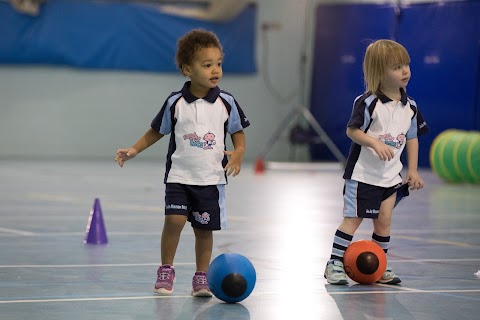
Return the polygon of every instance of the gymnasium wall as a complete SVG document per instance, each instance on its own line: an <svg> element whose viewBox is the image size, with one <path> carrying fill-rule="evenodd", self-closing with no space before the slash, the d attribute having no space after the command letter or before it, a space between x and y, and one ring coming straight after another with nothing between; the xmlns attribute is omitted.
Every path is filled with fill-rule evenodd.
<svg viewBox="0 0 480 320"><path fill-rule="evenodd" d="M238 34L244 32L253 39L249 49L238 56L229 51L225 58L225 71L221 87L235 95L252 123L247 130L247 150L244 161L253 161L266 142L294 107L303 104L310 108L329 135L346 155L349 143L344 130L354 97L363 90L360 62L365 45L363 39L396 36L411 51L413 76L408 91L418 102L432 129L431 133L422 139L422 164L427 165L428 144L444 126L466 124L461 119L474 119L477 127L480 120L478 109L478 78L470 82L474 69L478 67L478 59L469 66L466 60L473 59L478 41L478 15L468 24L464 25L469 18L458 18L447 24L417 10L445 6L454 14L476 1L408 1L401 18L409 23L397 23L393 4L399 1L335 0L264 0L251 2L255 5L245 13L254 29L232 30ZM11 25L6 23L12 14L9 1L0 0L0 56L3 60L0 64L0 159L104 159L111 162L116 148L132 145L146 130L168 94L179 89L186 79L173 69L173 44L176 40L173 28L158 25L157 16L145 9L133 10L138 17L122 16L124 20L111 23L98 17L103 8L81 21L78 17L84 10L75 10L68 19L63 15L64 26L58 25L53 35L59 36L66 27L71 28L71 38L57 38L55 44L37 41L45 28L33 29L24 21L35 19L23 16L24 33L40 32L30 39L36 46L38 59L48 59L30 64L23 60L30 51L25 38L13 37ZM104 43L115 44L111 50L90 51L90 55L66 61L68 44L74 44L83 30L95 35L100 30L95 23L115 31L118 37L104 37ZM289 128L285 127L267 156L267 160L290 160ZM295 148L295 160L327 160L331 153L317 145ZM144 152L138 159L164 161L168 139L163 140ZM205 22L164 16L172 25L205 26ZM430 44L441 43L445 34L453 43L443 42L442 53L440 63L435 64L435 48L426 49ZM159 52L161 40L168 40L169 46L161 48L171 56L156 60L148 57L148 52ZM222 36L225 48L238 48L244 44L236 36ZM77 41L76 45L83 54L94 47L87 41ZM241 72L236 71L239 58L249 66ZM45 3L81 3L86 1L54 0ZM92 1L98 4L116 3L125 5L125 1ZM64 50L61 56L52 55L52 48ZM472 16L479 13L475 4L469 11ZM436 34L438 38L431 42L424 39ZM341 58L342 63L331 60L336 54ZM117 7L113 12L125 14L124 9ZM137 24L135 18L142 18L144 24ZM123 24L135 27L127 32ZM161 61L168 70L159 70ZM447 59L449 64L443 71L443 63ZM131 38L141 41L132 45ZM206 27L219 28L218 23ZM470 91L476 86L476 96ZM421 33L422 24L428 29ZM138 44L144 50L135 50ZM476 108L469 106L475 100ZM128 35L127 41L120 37ZM165 32L156 32L157 27ZM462 52L468 53L456 58Z"/></svg>
<svg viewBox="0 0 480 320"><path fill-rule="evenodd" d="M369 41L381 38L393 39L403 44L410 53L412 77L407 89L409 95L415 99L431 130L428 134L419 138L420 144L419 165L425 167L429 166L429 152L432 141L441 132L450 128L480 131L480 1L459 1L435 3L417 3L398 7L393 4L319 4L316 9L314 59L312 74L311 105L312 112L335 143L344 153L348 152L350 141L345 135L345 127L350 114L354 98L364 91L362 68L364 50ZM322 145L311 145L311 157L317 160L334 159L328 149Z"/></svg>
<svg viewBox="0 0 480 320"><path fill-rule="evenodd" d="M14 61L0 63L0 159L104 159L112 162L116 148L132 145L147 129L166 98L171 92L179 89L187 79L174 71L160 72L134 69L128 66L121 69L99 68L69 65L56 58L55 64ZM306 0L277 0L273 1L252 1L254 6L247 9L247 20L253 28L253 43L247 43L235 35L221 38L226 50L224 76L220 87L234 94L253 124L247 129L247 150L244 161L255 159L256 154L277 125L299 98L299 53L305 37L304 24ZM139 16L148 18L148 28L142 25L136 30L152 37L155 41L168 40L170 53L176 40L173 30L168 36L151 28L157 24L146 11L135 11ZM152 160L164 163L169 139L163 139L141 154L137 161ZM131 34L126 44L122 43L123 21L111 25L113 30L119 30L118 39L109 39L136 57L140 56L131 43ZM82 22L73 16L69 19L75 21L75 35L89 29L92 23L106 24L98 16L90 17ZM17 38L18 43L12 43L13 47L0 46L1 55L6 55L5 50L16 50L18 60L29 48L21 44L25 40ZM205 21L169 17L177 26L184 22L189 27L206 26ZM276 159L285 159L285 140L268 155ZM4 16L0 16L0 43L9 31ZM12 9L8 1L0 0L0 15ZM251 51L231 52L230 48L250 46ZM53 51L50 45L41 47L44 58ZM114 3L124 3L129 1L92 1L105 6ZM232 29L239 34L247 32L252 28L238 23L242 30ZM246 72L235 72L242 61L248 64ZM271 89L291 97L286 100L277 98ZM75 40L70 38L69 42L58 41L55 46L60 49ZM273 88L266 85L264 77L274 79ZM274 27L266 32L263 28L264 22L271 23ZM218 22L207 26L215 30L222 31ZM124 22L131 25L132 17L124 16ZM151 48L156 51L156 43L143 43ZM135 58L132 64L144 64L143 60ZM166 58L172 69L174 56ZM118 48L114 46L107 53L113 55ZM45 2L43 6L63 0ZM79 14L84 11L75 11L72 15ZM145 38L133 38L147 42ZM153 61L144 55L145 61ZM36 19L26 16L21 19ZM308 157L307 150L302 156ZM158 39L162 34L166 39ZM78 59L79 63L87 61Z"/></svg>

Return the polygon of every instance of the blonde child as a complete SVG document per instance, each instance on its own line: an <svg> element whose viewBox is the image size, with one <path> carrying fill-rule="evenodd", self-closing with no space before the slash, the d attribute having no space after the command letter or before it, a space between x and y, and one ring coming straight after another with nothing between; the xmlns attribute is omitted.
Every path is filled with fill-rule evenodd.
<svg viewBox="0 0 480 320"><path fill-rule="evenodd" d="M390 40L378 40L368 46L365 54L363 67L366 92L355 99L352 113L345 132L352 142L343 178L345 178L343 219L335 233L330 260L327 263L324 275L328 283L336 285L346 285L348 282L343 263L343 257L346 249L352 241L355 232L365 218L373 220L373 229L372 240L381 246L386 254L389 247L392 216L393 209L401 197L408 195L408 189L413 190L423 188L424 182L418 172L418 136L429 130L414 100L406 95L406 87L411 76L409 54L401 44ZM386 284L398 284L402 280L388 267L379 282ZM406 147L408 167L404 180L400 174L402 170L401 155Z"/></svg>

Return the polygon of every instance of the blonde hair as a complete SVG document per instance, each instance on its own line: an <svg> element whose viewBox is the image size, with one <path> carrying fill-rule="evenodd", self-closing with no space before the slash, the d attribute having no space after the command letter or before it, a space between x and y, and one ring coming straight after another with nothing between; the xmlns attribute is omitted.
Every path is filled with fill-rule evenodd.
<svg viewBox="0 0 480 320"><path fill-rule="evenodd" d="M366 92L371 92L376 94L380 93L381 83L386 73L388 67L398 64L410 64L410 58L406 49L400 44L394 41L385 39L381 39L372 43L367 47L363 64L364 79Z"/></svg>

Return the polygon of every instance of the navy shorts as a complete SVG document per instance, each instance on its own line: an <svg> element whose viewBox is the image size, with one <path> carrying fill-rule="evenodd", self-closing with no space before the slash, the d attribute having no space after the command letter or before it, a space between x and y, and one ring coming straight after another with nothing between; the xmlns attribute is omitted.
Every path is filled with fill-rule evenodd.
<svg viewBox="0 0 480 320"><path fill-rule="evenodd" d="M206 186L188 185L176 183L167 183L165 191L165 215L185 215L194 228L210 230L219 230L226 227L225 200L225 185L212 185Z"/></svg>
<svg viewBox="0 0 480 320"><path fill-rule="evenodd" d="M400 200L409 195L408 186L407 184L399 184L395 186L386 188L367 184L353 180L346 179L343 192L344 196L344 208L343 217L355 217L377 219L379 214L381 203L392 195L397 193L397 198L395 203L395 207Z"/></svg>

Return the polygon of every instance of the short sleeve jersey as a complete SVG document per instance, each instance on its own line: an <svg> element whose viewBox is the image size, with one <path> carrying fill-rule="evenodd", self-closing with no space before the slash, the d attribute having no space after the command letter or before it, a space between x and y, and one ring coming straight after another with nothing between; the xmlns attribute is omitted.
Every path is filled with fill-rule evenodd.
<svg viewBox="0 0 480 320"><path fill-rule="evenodd" d="M351 146L344 175L344 179L351 179L372 185L384 187L391 187L403 182L400 173L402 169L401 156L406 144L406 140L413 139L428 131L428 127L419 110L415 101L408 96L401 88L401 101L393 101L384 95L377 95L370 93L366 93L356 98L351 116L347 126L357 128L363 131L368 135L390 146L394 153L394 157L389 161L382 161L372 148L360 145L353 142Z"/></svg>
<svg viewBox="0 0 480 320"><path fill-rule="evenodd" d="M231 135L242 130L250 125L249 121L233 96L217 87L211 89L205 97L201 99L194 96L189 90L190 82L186 82L180 91L171 93L158 113L151 123L151 127L163 135L171 134L170 137L166 164L165 183L178 183L190 185L208 185L227 184L227 178L223 167L229 162L223 150L226 150L225 141L227 133Z"/></svg>

